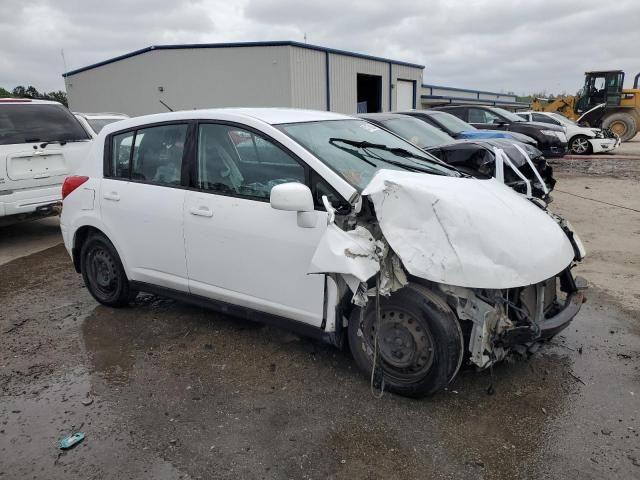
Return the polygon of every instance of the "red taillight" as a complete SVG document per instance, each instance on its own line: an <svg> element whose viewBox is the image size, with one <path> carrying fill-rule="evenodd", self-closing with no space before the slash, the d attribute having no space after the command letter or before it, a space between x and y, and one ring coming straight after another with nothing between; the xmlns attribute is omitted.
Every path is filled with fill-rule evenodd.
<svg viewBox="0 0 640 480"><path fill-rule="evenodd" d="M63 200L78 187L89 180L89 176L70 176L65 179L62 188L62 198Z"/></svg>

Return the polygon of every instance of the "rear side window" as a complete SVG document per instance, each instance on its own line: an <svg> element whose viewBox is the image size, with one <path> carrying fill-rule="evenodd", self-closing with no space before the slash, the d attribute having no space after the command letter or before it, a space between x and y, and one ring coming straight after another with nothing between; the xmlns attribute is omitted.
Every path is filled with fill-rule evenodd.
<svg viewBox="0 0 640 480"><path fill-rule="evenodd" d="M167 125L161 125L113 135L110 138L110 156L109 177L130 179L141 182L172 186L177 186L181 184L182 168L188 125L184 124L171 124Z"/></svg>
<svg viewBox="0 0 640 480"><path fill-rule="evenodd" d="M134 132L130 132L118 135L114 135L112 138L111 157L111 176L118 178L129 178L129 164L131 155L131 151L133 142Z"/></svg>
<svg viewBox="0 0 640 480"><path fill-rule="evenodd" d="M1 104L0 109L0 145L19 144L38 142L52 142L56 141L63 142L83 140L88 140L89 136L72 114L64 106L52 104Z"/></svg>

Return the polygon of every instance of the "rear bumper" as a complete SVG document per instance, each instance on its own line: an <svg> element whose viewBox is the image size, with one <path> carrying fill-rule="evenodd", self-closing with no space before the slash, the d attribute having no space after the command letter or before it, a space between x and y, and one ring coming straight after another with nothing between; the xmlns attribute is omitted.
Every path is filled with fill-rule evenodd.
<svg viewBox="0 0 640 480"><path fill-rule="evenodd" d="M44 213L52 208L62 200L61 195L61 185L53 185L51 186L29 189L11 191L7 190L0 191L0 217L5 216L37 214L40 212ZM48 214L57 213L56 211Z"/></svg>

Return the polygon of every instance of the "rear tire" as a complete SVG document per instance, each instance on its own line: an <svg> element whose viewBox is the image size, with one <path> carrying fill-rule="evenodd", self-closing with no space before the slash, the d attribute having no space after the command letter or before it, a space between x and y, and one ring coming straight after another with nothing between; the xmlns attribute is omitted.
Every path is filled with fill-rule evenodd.
<svg viewBox="0 0 640 480"><path fill-rule="evenodd" d="M625 142L633 138L637 132L637 124L635 119L632 115L623 112L619 112L607 116L603 121L602 128L609 128L620 137L621 141Z"/></svg>
<svg viewBox="0 0 640 480"><path fill-rule="evenodd" d="M443 388L455 377L462 361L463 351L463 341L461 329L456 316L449 306L438 296L423 286L410 284L388 297L381 297L380 302L381 316L378 335L378 363L386 390L408 397L422 397L435 393ZM348 332L350 349L357 365L370 378L373 364L376 315L375 299L370 299L361 318L360 309L354 309L349 321ZM379 384L380 375L376 375L377 379Z"/></svg>
<svg viewBox="0 0 640 480"><path fill-rule="evenodd" d="M592 146L589 141L587 136L582 135L577 135L572 137L569 143L569 147L572 153L579 155L586 155L592 153Z"/></svg>
<svg viewBox="0 0 640 480"><path fill-rule="evenodd" d="M117 252L109 240L103 235L99 233L92 233L82 246L80 257L81 272L86 286L90 293L99 303L113 307L121 307L127 305L136 294L130 287L129 282Z"/></svg>

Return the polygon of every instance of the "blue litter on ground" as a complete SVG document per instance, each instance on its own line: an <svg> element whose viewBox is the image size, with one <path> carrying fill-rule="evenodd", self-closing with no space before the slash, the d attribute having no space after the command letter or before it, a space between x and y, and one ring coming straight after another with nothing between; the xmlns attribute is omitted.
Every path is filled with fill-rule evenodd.
<svg viewBox="0 0 640 480"><path fill-rule="evenodd" d="M64 449L62 450L68 449L74 446L80 442L85 438L85 434L82 432L76 432L60 440L57 445L59 449Z"/></svg>

